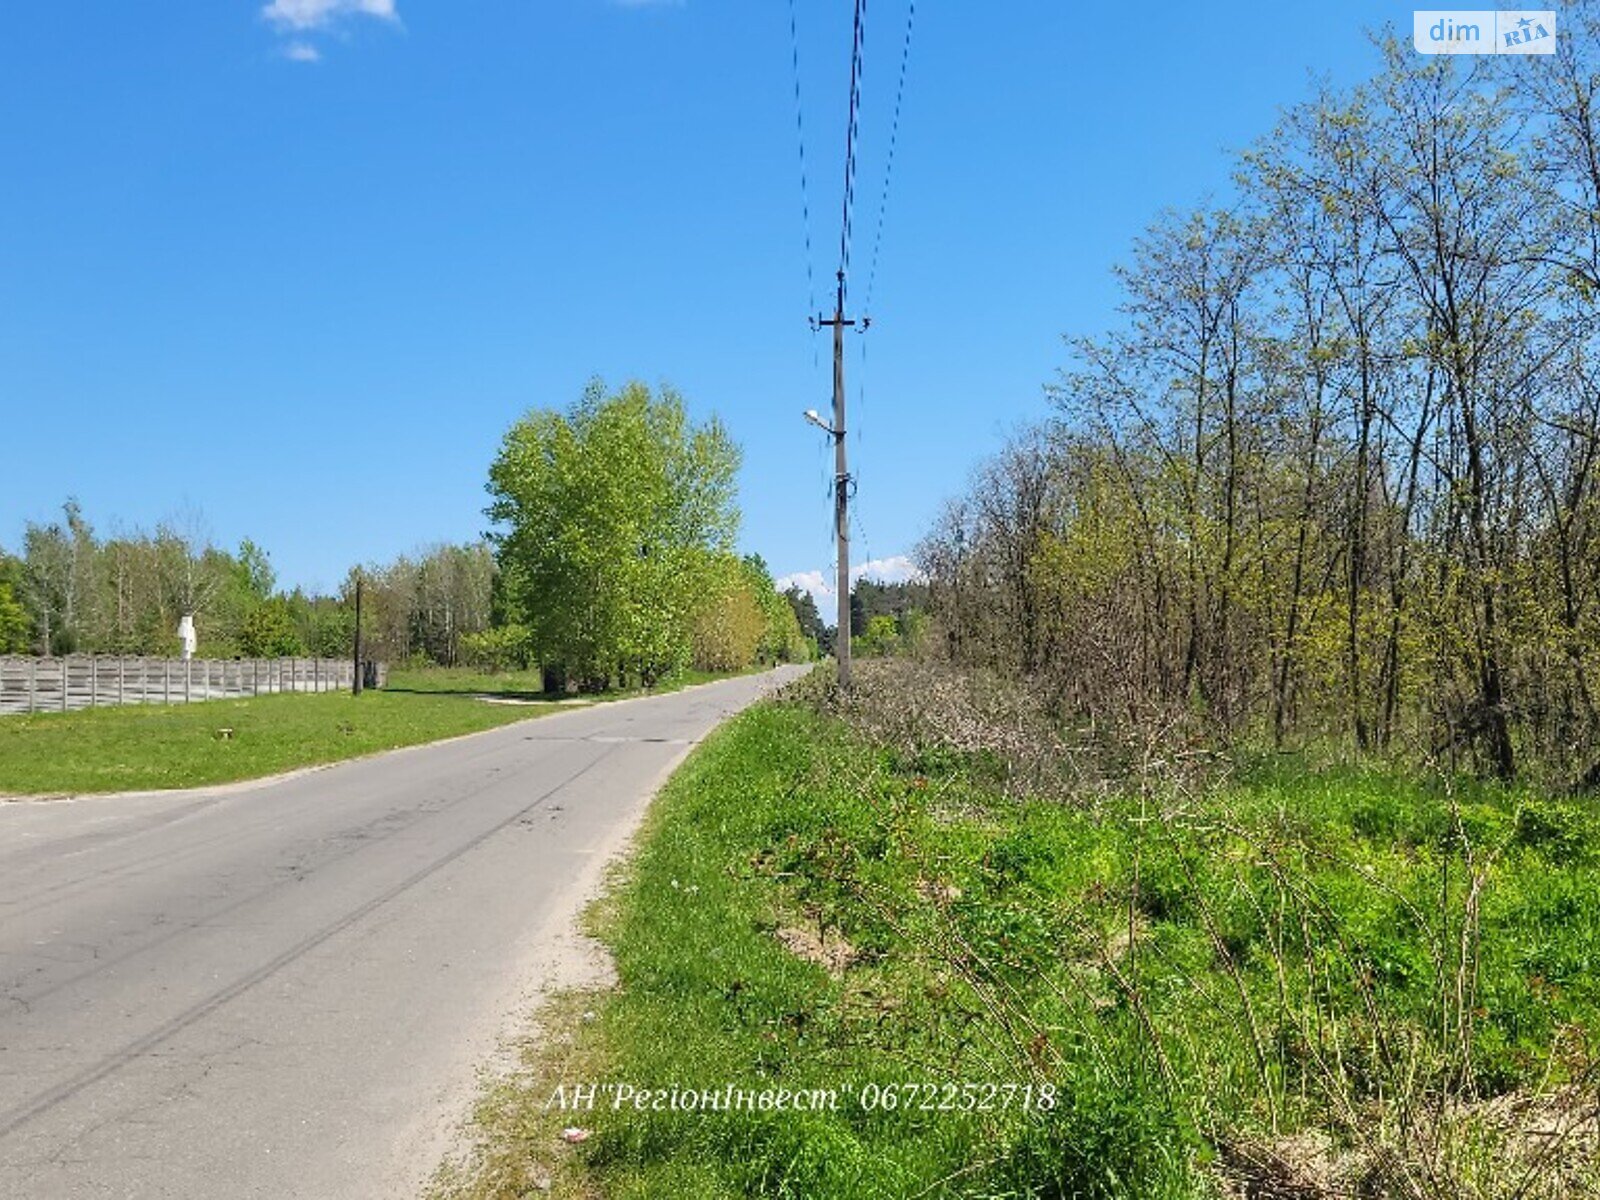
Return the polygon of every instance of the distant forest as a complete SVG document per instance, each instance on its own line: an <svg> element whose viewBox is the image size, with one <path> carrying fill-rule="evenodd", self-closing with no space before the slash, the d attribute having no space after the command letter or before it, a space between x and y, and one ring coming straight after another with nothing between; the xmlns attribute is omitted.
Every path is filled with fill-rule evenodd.
<svg viewBox="0 0 1600 1200"><path fill-rule="evenodd" d="M213 543L199 515L101 536L76 501L68 500L58 520L27 525L18 555L0 548L0 653L176 656L180 617L194 614L200 657L347 656L353 652L355 567L332 595L280 588L268 551L248 538L232 551ZM386 562L361 567L363 654L392 663L508 670L538 665L537 654L513 609L494 547L487 541L429 546ZM805 658L832 634L819 623L810 596L797 591L781 597L759 557L729 558L714 588L716 604L702 610L691 634L692 666L727 671L761 659Z"/></svg>
<svg viewBox="0 0 1600 1200"><path fill-rule="evenodd" d="M299 588L280 591L268 551L249 539L231 551L213 544L197 514L159 525L154 531L134 529L101 536L76 502L68 500L58 521L28 524L19 555L0 550L0 652L48 654L87 653L165 656L179 652L178 623L185 614L194 615L201 657L344 656L353 650L355 569L351 570L335 595L310 594ZM490 628L495 618L495 563L487 544L437 545L363 570L363 631L374 656L397 661L424 659L442 664L463 663L472 637Z"/></svg>

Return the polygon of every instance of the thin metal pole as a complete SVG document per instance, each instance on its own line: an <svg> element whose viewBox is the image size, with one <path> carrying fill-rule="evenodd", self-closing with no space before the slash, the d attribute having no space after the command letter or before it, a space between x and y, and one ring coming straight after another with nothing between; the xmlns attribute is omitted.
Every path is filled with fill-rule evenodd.
<svg viewBox="0 0 1600 1200"><path fill-rule="evenodd" d="M361 661L362 576L358 570L355 583L355 626L353 642L354 647L352 695L358 696L362 693Z"/></svg>

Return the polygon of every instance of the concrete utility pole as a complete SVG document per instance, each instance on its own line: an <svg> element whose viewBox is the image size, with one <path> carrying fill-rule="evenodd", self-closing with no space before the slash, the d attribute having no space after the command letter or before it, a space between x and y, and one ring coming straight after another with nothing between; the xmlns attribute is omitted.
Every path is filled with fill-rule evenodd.
<svg viewBox="0 0 1600 1200"><path fill-rule="evenodd" d="M851 682L851 651L848 505L850 485L846 456L846 430L844 368L844 329L857 323L844 317L845 274L842 269L837 276L836 304L833 319L819 319L819 325L833 327L834 368L833 373L833 412L831 432L835 445L835 483L834 488L837 553L837 629L835 645L839 686L847 691Z"/></svg>

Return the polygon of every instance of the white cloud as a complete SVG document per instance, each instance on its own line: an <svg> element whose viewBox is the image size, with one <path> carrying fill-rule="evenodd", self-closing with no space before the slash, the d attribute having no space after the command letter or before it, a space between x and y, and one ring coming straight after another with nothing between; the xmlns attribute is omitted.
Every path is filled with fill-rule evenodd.
<svg viewBox="0 0 1600 1200"><path fill-rule="evenodd" d="M865 577L881 583L921 582L926 578L907 555L899 555L881 559L871 560L851 570L852 581Z"/></svg>
<svg viewBox="0 0 1600 1200"><path fill-rule="evenodd" d="M836 572L830 569L794 572L777 578L774 584L780 592L794 585L811 594L825 620L830 616L836 603L836 594L832 584ZM925 577L905 554L867 561L854 566L851 571L852 582L866 577L880 583L922 582Z"/></svg>
<svg viewBox="0 0 1600 1200"><path fill-rule="evenodd" d="M303 31L323 28L346 16L367 16L397 22L396 0L272 0L260 10L266 20L283 30Z"/></svg>
<svg viewBox="0 0 1600 1200"><path fill-rule="evenodd" d="M321 61L321 53L315 46L304 42L292 42L284 50L284 56L292 61L306 63L316 63Z"/></svg>
<svg viewBox="0 0 1600 1200"><path fill-rule="evenodd" d="M781 592L797 586L803 591L810 593L820 608L824 599L831 600L834 594L821 570L810 570L785 575L775 579L775 587Z"/></svg>

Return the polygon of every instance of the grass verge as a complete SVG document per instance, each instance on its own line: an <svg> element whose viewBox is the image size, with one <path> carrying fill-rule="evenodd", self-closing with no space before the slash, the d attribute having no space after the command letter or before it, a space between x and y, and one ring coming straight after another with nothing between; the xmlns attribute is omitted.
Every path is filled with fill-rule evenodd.
<svg viewBox="0 0 1600 1200"><path fill-rule="evenodd" d="M1594 1035L1600 1006L1600 832L1583 804L1496 788L1414 782L1375 772L1274 768L1203 788L1155 774L1085 796L1014 796L998 757L981 750L885 745L810 707L777 703L748 710L693 755L656 802L631 873L595 921L615 955L619 988L577 1001L598 1013L594 1022L566 1022L560 1070L533 1054L526 1077L499 1089L487 1139L495 1172L459 1175L440 1195L480 1198L530 1195L848 1198L981 1197L1189 1200L1217 1196L1535 1199L1596 1195L1600 1153ZM818 1111L641 1111L602 1088L593 1110L550 1107L560 1082L714 1093L833 1093L838 1103ZM576 1147L559 1139L569 1124L593 1133Z"/></svg>
<svg viewBox="0 0 1600 1200"><path fill-rule="evenodd" d="M68 794L190 787L238 781L487 729L552 710L555 705L492 706L462 695L394 694L370 690L358 698L345 693L275 695L172 706L131 706L0 718L0 795Z"/></svg>
<svg viewBox="0 0 1600 1200"><path fill-rule="evenodd" d="M553 700L563 698L544 692L542 675L538 668L497 673L465 668L426 667L411 669L392 669L385 687L387 691L432 694L460 694L522 700ZM622 688L593 697L613 699L633 696L666 694L688 687L741 675L762 673L773 668L763 664L735 672L717 673L694 670L683 670L656 682L652 687Z"/></svg>
<svg viewBox="0 0 1600 1200"><path fill-rule="evenodd" d="M468 668L426 667L422 668L395 668L390 670L386 685L387 691L432 694L465 694L518 699L551 699L544 694L542 674L538 668L517 671L487 672Z"/></svg>

